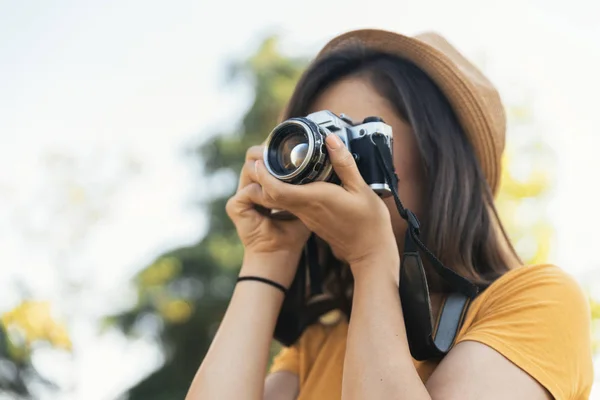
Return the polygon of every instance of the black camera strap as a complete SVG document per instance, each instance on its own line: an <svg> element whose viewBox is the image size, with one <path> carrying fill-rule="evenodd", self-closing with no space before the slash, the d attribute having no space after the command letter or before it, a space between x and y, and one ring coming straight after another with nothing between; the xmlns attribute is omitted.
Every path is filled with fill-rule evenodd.
<svg viewBox="0 0 600 400"><path fill-rule="evenodd" d="M284 299L275 327L274 338L286 347L294 344L308 326L314 323L322 316L333 310L339 309L344 306L339 299L323 296L323 283L321 269L318 260L318 252L315 235L311 234L304 248L295 277ZM307 289L311 290L307 302ZM307 276L310 282L306 282Z"/></svg>
<svg viewBox="0 0 600 400"><path fill-rule="evenodd" d="M395 173L389 149L391 144L385 136L376 134L371 137L377 152L377 159L393 197L400 216L408 223L400 265L399 292L410 351L413 358L417 360L423 360L443 357L452 347L470 303L479 293L479 287L447 267L425 246L420 237L420 224L414 213L404 207L397 192L398 179ZM291 346L300 336L306 327L317 321L320 316L343 305L335 299L325 299L307 304L306 297L307 289L311 289L309 298L321 297L323 284L317 253L316 239L313 233L307 243L294 280L283 303L274 332L275 339L286 346ZM432 313L428 284L421 256L422 251L436 273L445 280L454 291L447 295L441 307L439 318L435 322ZM306 280L308 276L310 281L308 286Z"/></svg>
<svg viewBox="0 0 600 400"><path fill-rule="evenodd" d="M384 135L373 135L373 142L377 150L380 167L384 173L400 215L407 223L403 252L400 265L399 290L409 346L413 359L422 360L444 357L453 345L471 300L476 297L479 292L479 287L447 267L427 248L420 238L420 227L418 219L414 213L404 207L398 195L397 188L398 179L395 173L389 151L383 151L382 146L389 148ZM432 312L429 291L426 276L421 257L420 250L424 253L433 268L454 290L446 298L441 307L439 318L435 324Z"/></svg>
<svg viewBox="0 0 600 400"><path fill-rule="evenodd" d="M313 297L323 294L323 288L322 273L318 258L318 252L315 234L311 233L304 249L304 252L308 266L310 290L310 296Z"/></svg>

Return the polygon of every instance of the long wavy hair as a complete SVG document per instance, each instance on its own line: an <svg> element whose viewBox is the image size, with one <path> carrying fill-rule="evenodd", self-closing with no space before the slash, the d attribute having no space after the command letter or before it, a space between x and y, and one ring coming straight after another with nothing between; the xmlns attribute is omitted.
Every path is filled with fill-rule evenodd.
<svg viewBox="0 0 600 400"><path fill-rule="evenodd" d="M487 286L509 269L510 262L518 258L502 225L495 207L493 194L483 174L475 153L449 102L434 82L419 68L407 60L356 46L329 54L310 65L299 81L284 113L284 118L306 116L316 98L331 84L345 77L356 76L365 79L380 95L388 100L402 120L410 126L415 136L426 180L422 197L424 201L420 217L422 228L421 236L428 248L448 267L479 285ZM325 242L320 242L321 258L327 290L344 304L343 309L349 315L352 289L352 278L349 269L334 257ZM444 286L426 265L428 279L437 290L444 291Z"/></svg>

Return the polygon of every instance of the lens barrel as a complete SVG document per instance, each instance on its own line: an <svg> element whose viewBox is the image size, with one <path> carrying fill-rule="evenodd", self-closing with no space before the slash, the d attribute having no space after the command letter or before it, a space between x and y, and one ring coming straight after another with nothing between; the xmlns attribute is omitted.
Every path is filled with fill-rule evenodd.
<svg viewBox="0 0 600 400"><path fill-rule="evenodd" d="M264 157L265 166L274 177L288 183L297 184L303 184L315 181L320 181L330 179L332 169L328 159L324 142L325 134L320 127L308 118L291 118L276 126L270 134L265 144Z"/></svg>

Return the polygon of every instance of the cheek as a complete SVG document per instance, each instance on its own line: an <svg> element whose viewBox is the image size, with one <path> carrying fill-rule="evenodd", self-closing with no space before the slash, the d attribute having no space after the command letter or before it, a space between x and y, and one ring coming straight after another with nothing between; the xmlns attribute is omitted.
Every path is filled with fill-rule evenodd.
<svg viewBox="0 0 600 400"><path fill-rule="evenodd" d="M418 150L414 140L396 140L394 143L394 165L398 179L398 192L401 200L405 207L410 209L418 215L420 212L420 199L422 191L423 177Z"/></svg>
<svg viewBox="0 0 600 400"><path fill-rule="evenodd" d="M409 209L419 216L421 211L420 207L421 203L422 181L418 172L412 165L411 168L404 169L397 169L398 183L398 194L405 208Z"/></svg>

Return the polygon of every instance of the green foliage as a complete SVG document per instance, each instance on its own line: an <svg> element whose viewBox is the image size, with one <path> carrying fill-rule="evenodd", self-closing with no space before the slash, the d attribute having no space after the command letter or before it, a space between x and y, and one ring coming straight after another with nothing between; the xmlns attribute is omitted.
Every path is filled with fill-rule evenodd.
<svg viewBox="0 0 600 400"><path fill-rule="evenodd" d="M243 249L232 224L225 213L225 203L232 192L220 197L212 198L209 203L203 205L209 218L209 233L193 246L173 250L161 256L138 274L134 282L137 290L137 302L132 309L109 318L106 323L116 326L129 335L150 335L157 338L165 355L165 363L156 371L130 389L128 395L130 399L160 400L184 398L190 383L208 348L228 303L242 258ZM254 55L247 59L233 64L230 70L232 81L243 82L253 86L254 100L234 131L220 134L199 147L195 152L208 178L226 172L234 175L237 180L248 147L261 143L278 121L281 112L307 62L286 57L278 51L278 41L276 37L270 37L264 40Z"/></svg>
<svg viewBox="0 0 600 400"><path fill-rule="evenodd" d="M218 137L199 148L200 159L209 174L223 168L239 172L243 163L246 149L252 145L261 143L269 132L276 124L283 107L290 96L303 68L307 63L303 60L290 59L279 53L277 49L278 41L276 37L269 37L262 44L256 53L251 57L243 62L234 64L231 69L231 78L237 80L241 79L253 85L254 101L247 112L242 118L241 123L235 131Z"/></svg>
<svg viewBox="0 0 600 400"><path fill-rule="evenodd" d="M0 377L0 394L10 394L23 397L27 396L29 393L23 374L24 370L31 368L30 361L28 354L24 354L23 347L18 347L9 339L8 334L3 324L0 324L0 361L10 373L3 372Z"/></svg>

